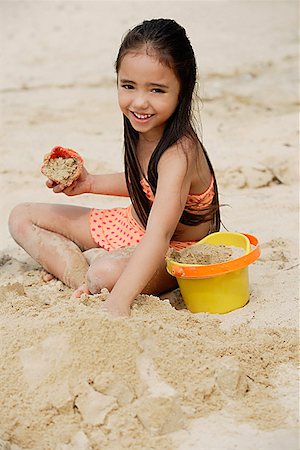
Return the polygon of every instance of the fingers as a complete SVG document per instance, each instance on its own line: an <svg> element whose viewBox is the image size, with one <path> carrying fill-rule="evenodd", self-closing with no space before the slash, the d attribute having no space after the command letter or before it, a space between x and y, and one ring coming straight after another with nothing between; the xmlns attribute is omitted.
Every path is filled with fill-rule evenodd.
<svg viewBox="0 0 300 450"><path fill-rule="evenodd" d="M65 190L65 186L64 186L60 184L56 185L53 188L53 192L58 193L63 192Z"/></svg>
<svg viewBox="0 0 300 450"><path fill-rule="evenodd" d="M48 179L46 182L46 186L49 188L53 188L53 187L55 184L52 180Z"/></svg>
<svg viewBox="0 0 300 450"><path fill-rule="evenodd" d="M51 189L53 189L53 192L58 193L63 192L65 188L66 187L60 184L57 184L53 181L49 179L46 182L46 186Z"/></svg>

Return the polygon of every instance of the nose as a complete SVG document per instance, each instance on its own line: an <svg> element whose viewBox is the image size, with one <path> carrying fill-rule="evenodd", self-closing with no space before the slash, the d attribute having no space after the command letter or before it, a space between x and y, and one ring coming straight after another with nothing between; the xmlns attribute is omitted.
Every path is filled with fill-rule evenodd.
<svg viewBox="0 0 300 450"><path fill-rule="evenodd" d="M142 92L136 92L132 104L133 108L138 112L140 111L138 110L143 110L147 108L148 106L148 99L146 93Z"/></svg>

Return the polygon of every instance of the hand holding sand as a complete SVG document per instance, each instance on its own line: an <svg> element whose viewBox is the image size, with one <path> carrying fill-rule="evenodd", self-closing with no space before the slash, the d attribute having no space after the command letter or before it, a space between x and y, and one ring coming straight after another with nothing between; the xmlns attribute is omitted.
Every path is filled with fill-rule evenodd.
<svg viewBox="0 0 300 450"><path fill-rule="evenodd" d="M48 177L46 184L48 188L52 188L55 193L63 192L69 196L78 195L84 193L90 192L90 187L89 174L83 165L84 161L82 157L75 151L71 149L57 146L51 150L51 152L45 155L43 164L41 168L41 172Z"/></svg>

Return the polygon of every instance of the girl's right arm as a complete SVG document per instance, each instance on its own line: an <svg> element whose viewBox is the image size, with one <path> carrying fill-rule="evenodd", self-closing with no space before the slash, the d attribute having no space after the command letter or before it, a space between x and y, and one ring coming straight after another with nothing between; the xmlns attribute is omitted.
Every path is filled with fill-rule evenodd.
<svg viewBox="0 0 300 450"><path fill-rule="evenodd" d="M125 172L108 174L98 175L91 175L92 179L91 184L91 188L90 193L117 196L121 196L128 197L129 195L126 183L125 176Z"/></svg>
<svg viewBox="0 0 300 450"><path fill-rule="evenodd" d="M46 183L47 187L52 188L55 193L63 192L66 196L76 196L85 193L89 193L107 195L129 197L124 172L111 174L95 175L91 174L83 167L80 177L72 183L72 185L66 188L60 184L56 184L48 179Z"/></svg>

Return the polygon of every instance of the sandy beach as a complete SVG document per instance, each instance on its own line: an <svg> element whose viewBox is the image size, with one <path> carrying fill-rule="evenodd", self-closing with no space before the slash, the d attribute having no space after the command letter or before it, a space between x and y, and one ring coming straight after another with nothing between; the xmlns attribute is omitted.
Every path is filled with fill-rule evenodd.
<svg viewBox="0 0 300 450"><path fill-rule="evenodd" d="M298 93L298 5L296 1L164 1L160 2L74 1L6 1L0 0L2 54L1 59L1 155L0 302L0 449L7 450L195 450L297 450L299 445L299 386L297 365L299 353L299 278ZM87 195L70 198L55 194L45 187L45 178L40 171L43 156L56 145L74 148L84 157L87 168L94 173L107 173L123 169L122 118L117 103L114 63L122 34L145 18L172 17L185 27L194 48L199 68L199 94L203 141L214 166L219 186L223 223L227 230L253 234L259 239L261 258L250 267L250 302L244 307L227 314L191 313L186 309L178 289L161 298L141 295L134 302L130 319L111 320L98 308L107 292L71 301L71 290L56 280L44 283L40 268L10 237L7 225L9 213L14 205L26 201L74 204L102 208L128 205L128 199Z"/></svg>

